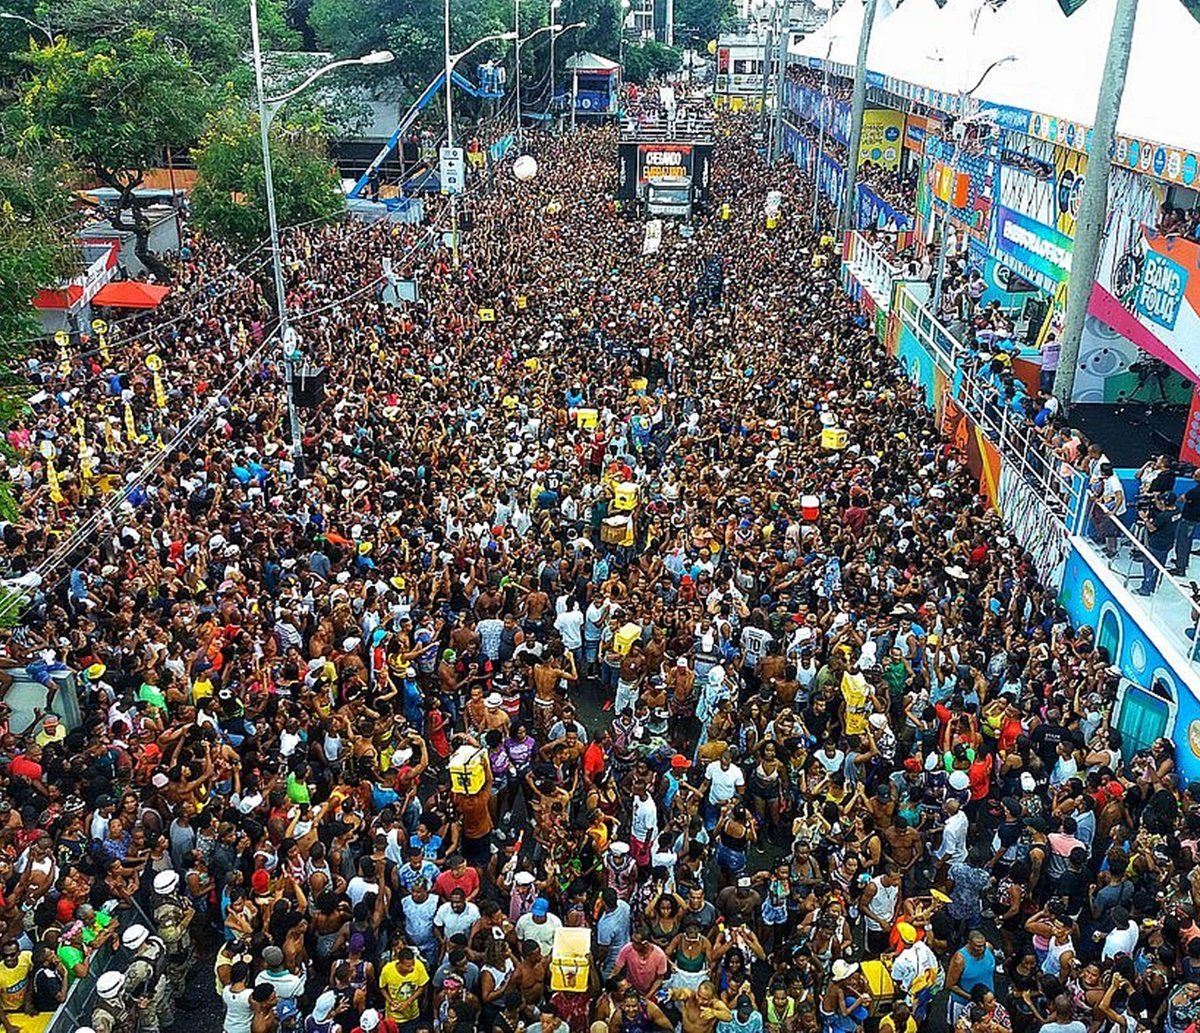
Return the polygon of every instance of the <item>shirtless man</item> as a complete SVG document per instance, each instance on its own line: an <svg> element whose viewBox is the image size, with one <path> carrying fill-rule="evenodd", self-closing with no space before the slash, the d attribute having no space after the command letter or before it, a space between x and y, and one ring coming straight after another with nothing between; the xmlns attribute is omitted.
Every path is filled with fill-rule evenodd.
<svg viewBox="0 0 1200 1033"><path fill-rule="evenodd" d="M533 666L534 699L533 703L534 725L538 736L543 739L554 721L557 701L556 689L565 669L560 642L554 644L546 658Z"/></svg>
<svg viewBox="0 0 1200 1033"><path fill-rule="evenodd" d="M679 987L670 989L670 999L681 1002L682 1033L714 1033L717 1022L732 1020L732 1013L728 1006L718 997L714 984L706 979L694 990Z"/></svg>
<svg viewBox="0 0 1200 1033"><path fill-rule="evenodd" d="M542 1000L550 959L548 955L543 955L538 943L526 940L522 945L521 959L518 963L514 975L514 986L520 990L524 1004L528 1007L536 1006Z"/></svg>
<svg viewBox="0 0 1200 1033"><path fill-rule="evenodd" d="M652 1001L643 999L636 989L629 987L620 998L618 1007L608 1019L608 1033L624 1033L624 1031L636 1031L647 1033L654 1029L672 1030L673 1025L657 1004ZM689 991L679 991L685 994Z"/></svg>

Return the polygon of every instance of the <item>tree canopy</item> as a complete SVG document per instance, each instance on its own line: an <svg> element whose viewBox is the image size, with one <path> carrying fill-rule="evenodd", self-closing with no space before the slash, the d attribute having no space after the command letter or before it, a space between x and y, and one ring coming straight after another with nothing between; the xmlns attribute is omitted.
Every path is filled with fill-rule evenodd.
<svg viewBox="0 0 1200 1033"><path fill-rule="evenodd" d="M246 247L265 239L268 229L260 131L257 115L247 116L243 110L230 106L212 116L198 147L194 152L198 176L191 200L194 219L201 229L216 237ZM271 163L279 224L285 226L333 218L346 210L346 201L340 190L337 174L327 157L324 139L316 134L274 124L270 134Z"/></svg>

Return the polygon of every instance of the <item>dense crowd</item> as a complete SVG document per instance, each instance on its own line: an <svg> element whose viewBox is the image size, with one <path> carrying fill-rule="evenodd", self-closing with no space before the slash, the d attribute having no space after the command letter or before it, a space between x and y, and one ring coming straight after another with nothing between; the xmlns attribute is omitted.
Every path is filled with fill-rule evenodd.
<svg viewBox="0 0 1200 1033"><path fill-rule="evenodd" d="M601 128L534 142L540 175L468 196L461 264L425 228L350 224L290 231L285 243L288 295L304 347L329 367L327 398L305 416L303 470L290 457L258 256L238 267L212 242L190 241L167 309L74 356L40 355L32 416L10 434L21 521L3 525L7 571L32 600L15 630L0 633L3 666L77 672L83 721L69 730L51 714L4 733L0 824L0 1018L8 1032L58 1005L72 982L105 963L87 1023L98 1033L154 1033L219 995L225 1033L471 1031L754 1033L1093 1032L1189 1028L1200 1011L1200 928L1195 923L1200 791L1178 784L1171 741L1137 749L1109 725L1117 675L1089 627L1072 627L860 311L839 289L832 235L812 228L803 172L762 163L743 121L722 121L711 202L687 239L668 226L659 252L643 255L643 223L614 206L615 136ZM378 297L383 258L420 282L421 300L388 307ZM769 230L762 215L768 190L783 192L782 216ZM724 273L719 296L695 288L714 261ZM71 538L89 513L101 526L90 538Z"/></svg>

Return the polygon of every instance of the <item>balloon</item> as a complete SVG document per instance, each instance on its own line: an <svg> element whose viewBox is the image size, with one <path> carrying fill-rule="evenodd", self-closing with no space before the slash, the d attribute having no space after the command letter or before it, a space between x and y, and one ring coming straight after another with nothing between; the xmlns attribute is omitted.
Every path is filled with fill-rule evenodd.
<svg viewBox="0 0 1200 1033"><path fill-rule="evenodd" d="M518 157L514 163L513 170L514 177L520 181L525 181L532 180L536 175L538 171L538 164L535 158L531 155L526 154Z"/></svg>

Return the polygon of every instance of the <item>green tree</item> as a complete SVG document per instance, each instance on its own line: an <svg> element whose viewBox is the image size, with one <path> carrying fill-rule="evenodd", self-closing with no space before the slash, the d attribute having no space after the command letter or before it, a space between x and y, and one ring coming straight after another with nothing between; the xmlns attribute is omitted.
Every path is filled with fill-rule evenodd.
<svg viewBox="0 0 1200 1033"><path fill-rule="evenodd" d="M682 52L677 48L669 47L654 41L647 40L638 45L626 47L624 57L624 75L627 80L636 83L644 83L652 78L668 76L678 71L682 64Z"/></svg>
<svg viewBox="0 0 1200 1033"><path fill-rule="evenodd" d="M199 74L214 83L232 76L239 80L239 85L247 89L252 81L242 56L250 47L249 0L56 0L53 13L54 31L64 31L75 40L120 39L134 29L150 29L169 48L184 51ZM300 34L287 26L280 0L257 0L264 49L294 49L300 45Z"/></svg>
<svg viewBox="0 0 1200 1033"><path fill-rule="evenodd" d="M723 25L734 17L735 11L733 0L676 0L674 9L677 37L682 36L681 30L694 30L697 48L702 50L708 41L716 38Z"/></svg>
<svg viewBox="0 0 1200 1033"><path fill-rule="evenodd" d="M29 340L41 332L40 322L31 302L38 289L55 286L76 271L78 251L70 245L73 216L71 188L74 183L74 172L54 148L45 148L32 144L17 148L0 141L0 428L6 428L24 409L22 394L25 382L17 367ZM0 483L0 519L15 521L19 517L10 482L3 479Z"/></svg>
<svg viewBox="0 0 1200 1033"><path fill-rule="evenodd" d="M191 197L193 219L206 233L239 246L251 246L266 237L268 229L259 124L256 115L248 117L240 108L230 107L212 115L196 151L197 181ZM274 124L271 130L272 171L279 223L284 226L334 218L345 212L346 204L337 173L326 156L324 139L320 135Z"/></svg>
<svg viewBox="0 0 1200 1033"><path fill-rule="evenodd" d="M164 146L191 144L209 106L212 94L184 54L168 50L151 30L138 29L118 41L103 41L81 50L63 38L53 46L35 48L26 55L32 74L21 86L21 111L27 122L26 136L34 139L60 141L74 156L77 163L119 194L110 216L115 228L134 231L137 256L161 279L170 280L170 270L148 250L149 223L144 212L145 202L134 194L148 171L158 165Z"/></svg>

